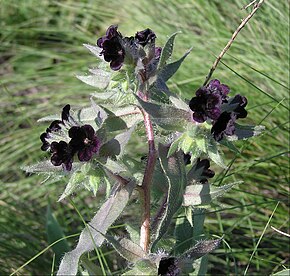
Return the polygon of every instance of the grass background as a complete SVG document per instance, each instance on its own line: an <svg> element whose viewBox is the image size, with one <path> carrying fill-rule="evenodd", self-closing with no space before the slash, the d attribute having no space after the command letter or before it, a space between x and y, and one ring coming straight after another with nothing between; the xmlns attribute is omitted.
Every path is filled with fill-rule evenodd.
<svg viewBox="0 0 290 276"><path fill-rule="evenodd" d="M46 128L46 124L37 124L36 120L43 116L56 113L67 103L79 107L88 103L88 96L94 90L75 78L76 74L83 73L96 64L95 58L82 47L83 43L95 43L110 24L119 24L120 32L129 36L149 26L158 35L157 44L163 45L168 35L178 30L183 31L176 41L174 59L180 56L193 45L193 50L178 73L170 83L171 89L186 98L191 98L196 90L203 82L213 62L247 12L240 8L250 1L155 0L94 1L0 0L0 105L1 109L0 142L0 274L9 274L48 245L46 230L46 209L49 202L66 235L77 233L84 227L70 202L55 203L63 187L63 183L42 184L42 177L35 175L29 177L18 167L36 162L44 157L40 149L39 135ZM263 124L267 128L262 136L236 145L243 150L241 155L235 157L228 151L225 156L228 163L235 160L224 181L243 180L244 184L233 190L207 212L206 233L220 235L224 234L229 247L224 245L210 255L209 275L242 275L249 263L248 275L268 275L289 266L289 238L274 231L270 225L287 233L289 222L289 20L289 2L285 0L278 1L268 0L239 35L214 74L218 78L230 86L233 94L240 93L248 98L248 117L243 123ZM21 270L20 274L48 274L52 265L52 250L47 251ZM81 192L74 200L86 220L91 218L99 201L85 192ZM123 265L111 250L104 247L102 251L113 274ZM216 178L216 184L224 176L225 172L220 171ZM73 245L77 239L73 238L68 241Z"/></svg>

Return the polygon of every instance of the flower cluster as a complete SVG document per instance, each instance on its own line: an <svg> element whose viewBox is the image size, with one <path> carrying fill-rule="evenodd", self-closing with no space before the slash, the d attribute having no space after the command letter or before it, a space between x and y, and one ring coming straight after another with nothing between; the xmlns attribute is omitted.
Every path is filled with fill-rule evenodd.
<svg viewBox="0 0 290 276"><path fill-rule="evenodd" d="M54 166L58 166L63 165L65 170L70 171L72 168L73 159L75 154L77 154L79 161L90 161L93 155L93 154L97 153L100 147L100 140L98 139L92 126L87 124L82 126L76 125L71 125L76 123L70 115L70 105L66 105L63 109L61 117L62 120L56 120L52 122L45 132L41 134L40 139L42 142L41 150L46 151L50 150L51 156L51 162Z"/></svg>
<svg viewBox="0 0 290 276"><path fill-rule="evenodd" d="M98 47L102 48L101 55L103 55L106 62L110 62L110 66L112 70L116 71L121 68L125 61L126 57L130 56L129 60L133 60L135 63L138 58L138 46L145 47L148 45L153 45L155 58L159 59L161 52L161 47L155 47L155 41L156 35L152 30L148 28L142 31L136 33L135 37L123 37L121 33L117 31L118 25L112 25L106 30L106 35L98 39L97 42Z"/></svg>
<svg viewBox="0 0 290 276"><path fill-rule="evenodd" d="M239 118L244 118L247 116L247 112L245 108L247 104L247 100L244 96L238 95L232 98L227 97L230 91L228 86L224 84L221 84L219 80L216 79L211 81L207 86L199 88L196 92L196 96L191 99L189 103L189 107L193 112L192 116L193 120L199 123L202 123L209 119L212 120L213 126L211 130L212 135L216 141L220 141L225 135L232 136L235 132L235 121Z"/></svg>

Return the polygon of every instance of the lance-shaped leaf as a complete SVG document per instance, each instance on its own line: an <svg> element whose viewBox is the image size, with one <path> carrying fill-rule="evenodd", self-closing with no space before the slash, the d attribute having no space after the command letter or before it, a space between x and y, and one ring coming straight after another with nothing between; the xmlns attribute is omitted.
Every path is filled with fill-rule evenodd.
<svg viewBox="0 0 290 276"><path fill-rule="evenodd" d="M160 143L158 149L159 153L160 163L163 171L168 183L168 191L166 204L163 212L158 220L158 221L154 235L154 241L153 239L152 250L158 242L167 231L170 225L172 219L174 215L180 208L182 203L182 199L184 192L187 180L186 179L185 167L183 159L181 152L177 152L170 157L167 159L168 149L169 148L161 144Z"/></svg>
<svg viewBox="0 0 290 276"><path fill-rule="evenodd" d="M129 200L131 194L136 184L133 180L125 186L118 184L114 187L112 194L105 202L101 207L97 213L87 226L82 232L79 239L78 243L75 249L65 255L61 262L57 275L76 275L78 268L78 263L81 256L85 253L91 251L96 247L100 247L105 238L100 232L104 234L106 233L108 229L115 221L120 215L127 204Z"/></svg>
<svg viewBox="0 0 290 276"><path fill-rule="evenodd" d="M157 78L161 78L164 82L168 81L177 71L184 60L190 52L191 52L192 48L185 53L183 57L182 57L178 60L172 63L165 65L160 71L157 76Z"/></svg>
<svg viewBox="0 0 290 276"><path fill-rule="evenodd" d="M101 156L114 158L115 157L120 158L124 152L125 147L127 144L134 130L136 125L133 125L130 129L120 134L119 134L112 139L108 141L108 142L101 146L99 153Z"/></svg>
<svg viewBox="0 0 290 276"><path fill-rule="evenodd" d="M254 126L248 125L244 126L237 124L235 124L235 131L234 135L230 136L227 136L227 139L231 141L235 140L246 139L255 136L260 135L265 129L265 127L260 125L256 126Z"/></svg>
<svg viewBox="0 0 290 276"><path fill-rule="evenodd" d="M179 259L181 263L184 260L189 260L193 261L211 252L216 249L220 245L221 239L217 239L215 240L209 240L199 241L195 246L188 250L183 254L181 256Z"/></svg>
<svg viewBox="0 0 290 276"><path fill-rule="evenodd" d="M177 34L182 33L180 32L176 32L171 35L164 46L162 50L160 60L158 66L159 69L163 67L171 56L173 51L174 43L175 38Z"/></svg>
<svg viewBox="0 0 290 276"><path fill-rule="evenodd" d="M101 47L100 49L100 47L87 44L83 44L83 46L87 48L90 52L100 59L103 60L104 60L103 55L101 55L102 49Z"/></svg>
<svg viewBox="0 0 290 276"><path fill-rule="evenodd" d="M176 108L181 109L187 111L189 111L189 105L182 100L175 96L170 96L169 99L175 106Z"/></svg>
<svg viewBox="0 0 290 276"><path fill-rule="evenodd" d="M101 69L94 69L94 73L93 75L81 76L77 75L76 77L83 82L89 85L99 89L104 89L109 85L111 74Z"/></svg>
<svg viewBox="0 0 290 276"><path fill-rule="evenodd" d="M240 180L239 182L235 182L218 187L213 186L208 183L201 184L199 183L195 183L197 184L187 186L183 198L183 206L192 206L205 205L209 205L213 199L223 195L233 187L238 184L242 183Z"/></svg>
<svg viewBox="0 0 290 276"><path fill-rule="evenodd" d="M225 164L223 159L218 149L217 144L213 141L207 145L207 153L210 159L214 162L221 167L226 169L228 167Z"/></svg>
<svg viewBox="0 0 290 276"><path fill-rule="evenodd" d="M172 106L164 104L161 105L149 102L146 102L136 96L137 99L142 107L148 114L152 116L152 120L158 125L163 128L167 130L179 130L183 131L185 128L187 124L190 119L189 116L190 116L188 112L184 111L185 110L178 109Z"/></svg>
<svg viewBox="0 0 290 276"><path fill-rule="evenodd" d="M123 238L117 239L112 236L108 235L103 235L106 239L123 258L130 262L135 263L139 260L145 258L146 254L142 248L137 244L130 240L126 238Z"/></svg>
<svg viewBox="0 0 290 276"><path fill-rule="evenodd" d="M128 271L121 275L130 275L134 276L138 275L154 276L158 275L158 270L156 266L151 260L147 259L145 259L137 261L132 269Z"/></svg>
<svg viewBox="0 0 290 276"><path fill-rule="evenodd" d="M28 173L52 173L59 172L63 171L63 168L60 166L54 166L51 162L50 160L45 160L29 166L25 166L21 167L21 169Z"/></svg>

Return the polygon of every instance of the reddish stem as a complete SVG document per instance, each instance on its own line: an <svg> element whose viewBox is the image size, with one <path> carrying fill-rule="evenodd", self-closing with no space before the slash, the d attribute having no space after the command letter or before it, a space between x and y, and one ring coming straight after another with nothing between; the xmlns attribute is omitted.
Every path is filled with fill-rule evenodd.
<svg viewBox="0 0 290 276"><path fill-rule="evenodd" d="M154 138L154 133L151 120L149 114L143 110L141 110L144 118L144 123L146 131L148 143L148 157L142 183L142 188L143 210L142 223L140 233L140 245L145 252L148 252L149 248L150 240L150 185L152 180L157 156L155 147ZM148 101L147 95L143 95L143 100Z"/></svg>

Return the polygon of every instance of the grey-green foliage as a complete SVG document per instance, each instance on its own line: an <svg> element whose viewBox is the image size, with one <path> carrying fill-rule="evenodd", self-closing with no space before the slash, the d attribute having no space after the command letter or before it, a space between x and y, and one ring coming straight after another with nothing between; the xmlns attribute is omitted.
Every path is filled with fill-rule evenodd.
<svg viewBox="0 0 290 276"><path fill-rule="evenodd" d="M101 233L105 234L110 226L111 226L120 215L125 207L136 184L133 180L125 186L121 186L120 184L116 184L113 189L111 195L102 206L92 220L87 224L85 228L80 235L78 243L75 249L70 252L65 254L60 265L57 275L76 275L78 268L78 263L80 258L84 253L92 251L95 247L99 247L104 242L105 238Z"/></svg>

